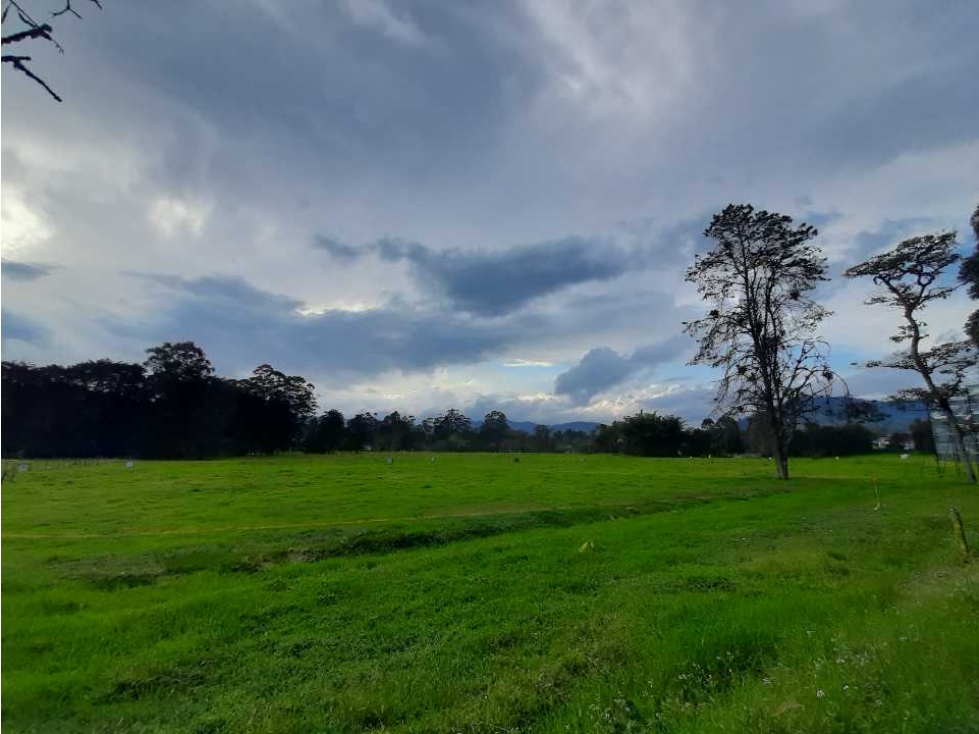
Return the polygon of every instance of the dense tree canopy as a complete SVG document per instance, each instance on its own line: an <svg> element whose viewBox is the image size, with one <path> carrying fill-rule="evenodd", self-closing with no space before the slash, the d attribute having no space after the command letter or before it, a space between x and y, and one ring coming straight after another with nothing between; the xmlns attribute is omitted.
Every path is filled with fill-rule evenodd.
<svg viewBox="0 0 979 734"><path fill-rule="evenodd" d="M214 377L214 369L201 348L190 342L166 343L150 349L144 365L99 360L65 367L54 365L38 367L20 363L3 362L3 452L5 456L127 456L188 458L247 453L267 453L294 448L315 405L312 387L301 378L287 376L264 364L258 368L250 379L228 380Z"/></svg>

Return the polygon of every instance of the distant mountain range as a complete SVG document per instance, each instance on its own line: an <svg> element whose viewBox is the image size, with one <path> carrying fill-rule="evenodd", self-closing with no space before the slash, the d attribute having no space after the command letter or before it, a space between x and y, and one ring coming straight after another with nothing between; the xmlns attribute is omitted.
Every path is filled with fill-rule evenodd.
<svg viewBox="0 0 979 734"><path fill-rule="evenodd" d="M867 427L875 433L888 434L907 431L913 421L917 419L927 420L928 412L924 405L920 403L897 404L878 400L862 400L859 402L870 404L881 417L879 421L866 423ZM831 397L822 399L816 413L809 419L819 424L843 423L844 403L845 399L841 397ZM600 423L591 421L574 421L547 425L552 432L569 430L582 431L590 434ZM538 424L530 421L509 421L511 428L531 435ZM747 424L747 418L738 422L742 428ZM478 427L478 421L473 423Z"/></svg>
<svg viewBox="0 0 979 734"><path fill-rule="evenodd" d="M862 404L869 405L881 420L863 422L873 433L888 434L896 432L906 432L916 419L928 420L928 409L920 402L898 403L876 400L856 399ZM845 423L845 397L828 397L819 400L815 413L808 416L806 420L822 425L827 425ZM742 429L746 426L748 419L744 418L738 421Z"/></svg>
<svg viewBox="0 0 979 734"><path fill-rule="evenodd" d="M580 421L547 425L552 432L569 430L582 431L590 434L600 424L596 422ZM525 421L510 421L509 424L512 429L529 434L533 433L538 424L533 422Z"/></svg>
<svg viewBox="0 0 979 734"><path fill-rule="evenodd" d="M860 402L870 404L881 417L879 421L865 423L872 431L881 433L906 432L915 419L928 420L928 411L924 404L919 402L897 403L875 400L860 400ZM824 398L814 418L814 423L827 424L844 422L842 418L845 398L839 397Z"/></svg>

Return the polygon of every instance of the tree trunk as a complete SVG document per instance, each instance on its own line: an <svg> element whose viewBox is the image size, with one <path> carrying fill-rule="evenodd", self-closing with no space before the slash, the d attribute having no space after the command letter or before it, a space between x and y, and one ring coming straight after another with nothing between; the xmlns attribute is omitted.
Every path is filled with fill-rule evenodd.
<svg viewBox="0 0 979 734"><path fill-rule="evenodd" d="M965 477L967 482L973 484L977 482L970 458L967 450L962 432L958 425L956 417L950 408L943 407L943 411L949 424L950 431L958 458L965 472Z"/></svg>
<svg viewBox="0 0 979 734"><path fill-rule="evenodd" d="M789 478L788 465L788 442L785 438L786 430L772 405L768 412L768 422L771 440L772 456L776 471L777 478L785 480Z"/></svg>
<svg viewBox="0 0 979 734"><path fill-rule="evenodd" d="M776 440L773 444L773 460L775 464L777 478L784 480L789 479L788 460L787 451L782 445L780 441Z"/></svg>
<svg viewBox="0 0 979 734"><path fill-rule="evenodd" d="M957 454L965 472L967 483L976 484L976 479L960 428L947 398L936 385L932 377L932 370L921 357L919 347L922 337L919 324L913 314L913 307L905 305L904 316L911 329L912 335L910 346L910 355L917 370L923 378L932 398L945 415Z"/></svg>

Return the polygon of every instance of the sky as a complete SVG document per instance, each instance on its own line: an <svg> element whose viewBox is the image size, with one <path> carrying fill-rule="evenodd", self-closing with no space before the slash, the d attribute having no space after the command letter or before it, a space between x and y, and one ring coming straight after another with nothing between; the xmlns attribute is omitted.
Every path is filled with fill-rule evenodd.
<svg viewBox="0 0 979 734"><path fill-rule="evenodd" d="M75 2L84 18L56 17L56 36L66 52L35 45L33 67L65 100L58 105L30 80L4 67L2 79L2 357L42 364L101 358L142 361L147 346L192 339L205 349L220 375L242 377L263 362L314 382L321 407L430 415L457 406L475 417L499 408L516 421L610 420L643 409L677 414L695 423L710 412L714 373L686 365L696 349L681 324L704 310L684 273L695 254L711 247L702 233L712 214L730 203L749 203L814 224L832 275L914 234L956 228L964 250L973 246L967 219L979 200L979 2L959 1L590 2L521 0L266 0L124 3L107 0L102 11ZM821 326L834 364L858 396L882 397L910 383L906 375L856 368L852 363L891 352L898 314L861 304L873 285L834 277L817 295L835 314ZM932 309L927 319L934 336L958 338L971 305L961 291Z"/></svg>

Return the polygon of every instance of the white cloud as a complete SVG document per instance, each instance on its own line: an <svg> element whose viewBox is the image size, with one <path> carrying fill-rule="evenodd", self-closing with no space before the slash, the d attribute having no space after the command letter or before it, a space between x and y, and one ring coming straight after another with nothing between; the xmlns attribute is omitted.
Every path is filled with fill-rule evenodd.
<svg viewBox="0 0 979 734"><path fill-rule="evenodd" d="M0 204L0 229L2 229L2 249L5 257L18 259L35 257L38 249L54 235L54 230L49 217L35 204L30 202L24 191L15 184L5 183L2 200Z"/></svg>
<svg viewBox="0 0 979 734"><path fill-rule="evenodd" d="M410 17L396 15L384 0L343 0L342 7L352 21L359 25L377 30L385 36L402 43L415 46L422 45L427 42L427 38Z"/></svg>
<svg viewBox="0 0 979 734"><path fill-rule="evenodd" d="M502 363L504 367L512 368L535 367L549 367L553 366L553 362L542 360L511 359Z"/></svg>
<svg viewBox="0 0 979 734"><path fill-rule="evenodd" d="M207 203L190 199L172 196L162 196L157 198L151 203L148 214L148 219L155 229L166 237L173 237L181 235L189 235L195 237L200 237L211 214L211 205Z"/></svg>

